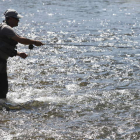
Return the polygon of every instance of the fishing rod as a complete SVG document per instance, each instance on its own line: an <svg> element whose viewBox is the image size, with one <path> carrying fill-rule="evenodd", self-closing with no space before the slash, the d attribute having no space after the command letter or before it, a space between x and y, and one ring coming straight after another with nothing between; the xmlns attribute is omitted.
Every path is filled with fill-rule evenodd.
<svg viewBox="0 0 140 140"><path fill-rule="evenodd" d="M90 44L85 45L75 44L43 44L46 45L50 45L51 47L51 45L64 46L94 46L92 45L88 45ZM34 47L34 45L32 44L31 45L30 43L29 48L31 51Z"/></svg>
<svg viewBox="0 0 140 140"><path fill-rule="evenodd" d="M59 45L70 46L92 46L94 45L90 45L86 44L88 45L76 44L44 44L47 45L56 45L61 46Z"/></svg>

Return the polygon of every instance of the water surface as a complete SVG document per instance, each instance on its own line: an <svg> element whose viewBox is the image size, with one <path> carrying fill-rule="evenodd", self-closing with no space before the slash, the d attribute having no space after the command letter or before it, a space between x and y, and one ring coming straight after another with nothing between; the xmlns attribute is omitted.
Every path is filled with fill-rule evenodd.
<svg viewBox="0 0 140 140"><path fill-rule="evenodd" d="M19 26L15 29L19 35L32 39L41 40L45 43L52 44L71 44L69 45L47 45L35 48L30 52L27 46L18 44L18 50L28 53L29 57L24 60L18 57L10 58L8 62L9 92L7 97L10 102L11 111L0 110L0 135L3 140L24 140L35 139L43 140L47 139L70 140L100 140L114 140L118 139L131 140L138 140L140 136L140 126L139 117L140 119L139 106L140 96L139 94L140 88L139 84L140 70L139 62L140 58L139 38L140 9L139 11L140 3L138 0L78 0L73 1L65 0L40 0L35 2L34 0L4 0L0 2L1 22L3 19L3 12L9 8L16 9L24 18L20 21ZM82 46L74 45L77 44Z"/></svg>

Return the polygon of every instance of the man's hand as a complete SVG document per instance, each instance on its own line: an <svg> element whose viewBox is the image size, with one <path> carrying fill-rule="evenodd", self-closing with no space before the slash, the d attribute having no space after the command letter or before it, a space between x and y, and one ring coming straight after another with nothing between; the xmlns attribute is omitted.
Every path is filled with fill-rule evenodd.
<svg viewBox="0 0 140 140"><path fill-rule="evenodd" d="M39 46L44 45L46 45L41 42L39 41L34 41L34 45Z"/></svg>
<svg viewBox="0 0 140 140"><path fill-rule="evenodd" d="M24 59L28 56L26 53L22 53L18 52L17 55Z"/></svg>

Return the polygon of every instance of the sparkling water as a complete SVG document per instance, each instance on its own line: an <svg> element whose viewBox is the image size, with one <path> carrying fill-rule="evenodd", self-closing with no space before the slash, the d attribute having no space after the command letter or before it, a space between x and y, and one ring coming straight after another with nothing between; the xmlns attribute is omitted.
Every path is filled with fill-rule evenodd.
<svg viewBox="0 0 140 140"><path fill-rule="evenodd" d="M60 0L2 0L0 3L1 22L4 18L3 15L4 11L10 8L16 10L25 17L20 20L19 25L15 30L20 35L32 39L39 40L47 44L54 44L52 45L46 45L39 47L35 47L31 52L26 45L18 44L18 51L30 54L25 60L18 57L9 58L7 67L9 83L9 92L7 96L10 110L8 111L2 108L0 111L0 132L1 140L89 140L138 140L140 137L140 85L140 35L140 4L139 0ZM54 45L56 44L71 44L69 45Z"/></svg>

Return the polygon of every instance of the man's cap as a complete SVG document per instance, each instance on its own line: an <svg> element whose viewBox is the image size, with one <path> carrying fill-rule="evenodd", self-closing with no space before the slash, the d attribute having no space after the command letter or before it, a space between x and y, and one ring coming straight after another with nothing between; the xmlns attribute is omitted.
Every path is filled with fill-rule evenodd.
<svg viewBox="0 0 140 140"><path fill-rule="evenodd" d="M9 9L7 10L6 10L4 14L6 18L9 17L13 17L18 19L24 17L22 16L16 12L17 11L13 9Z"/></svg>

